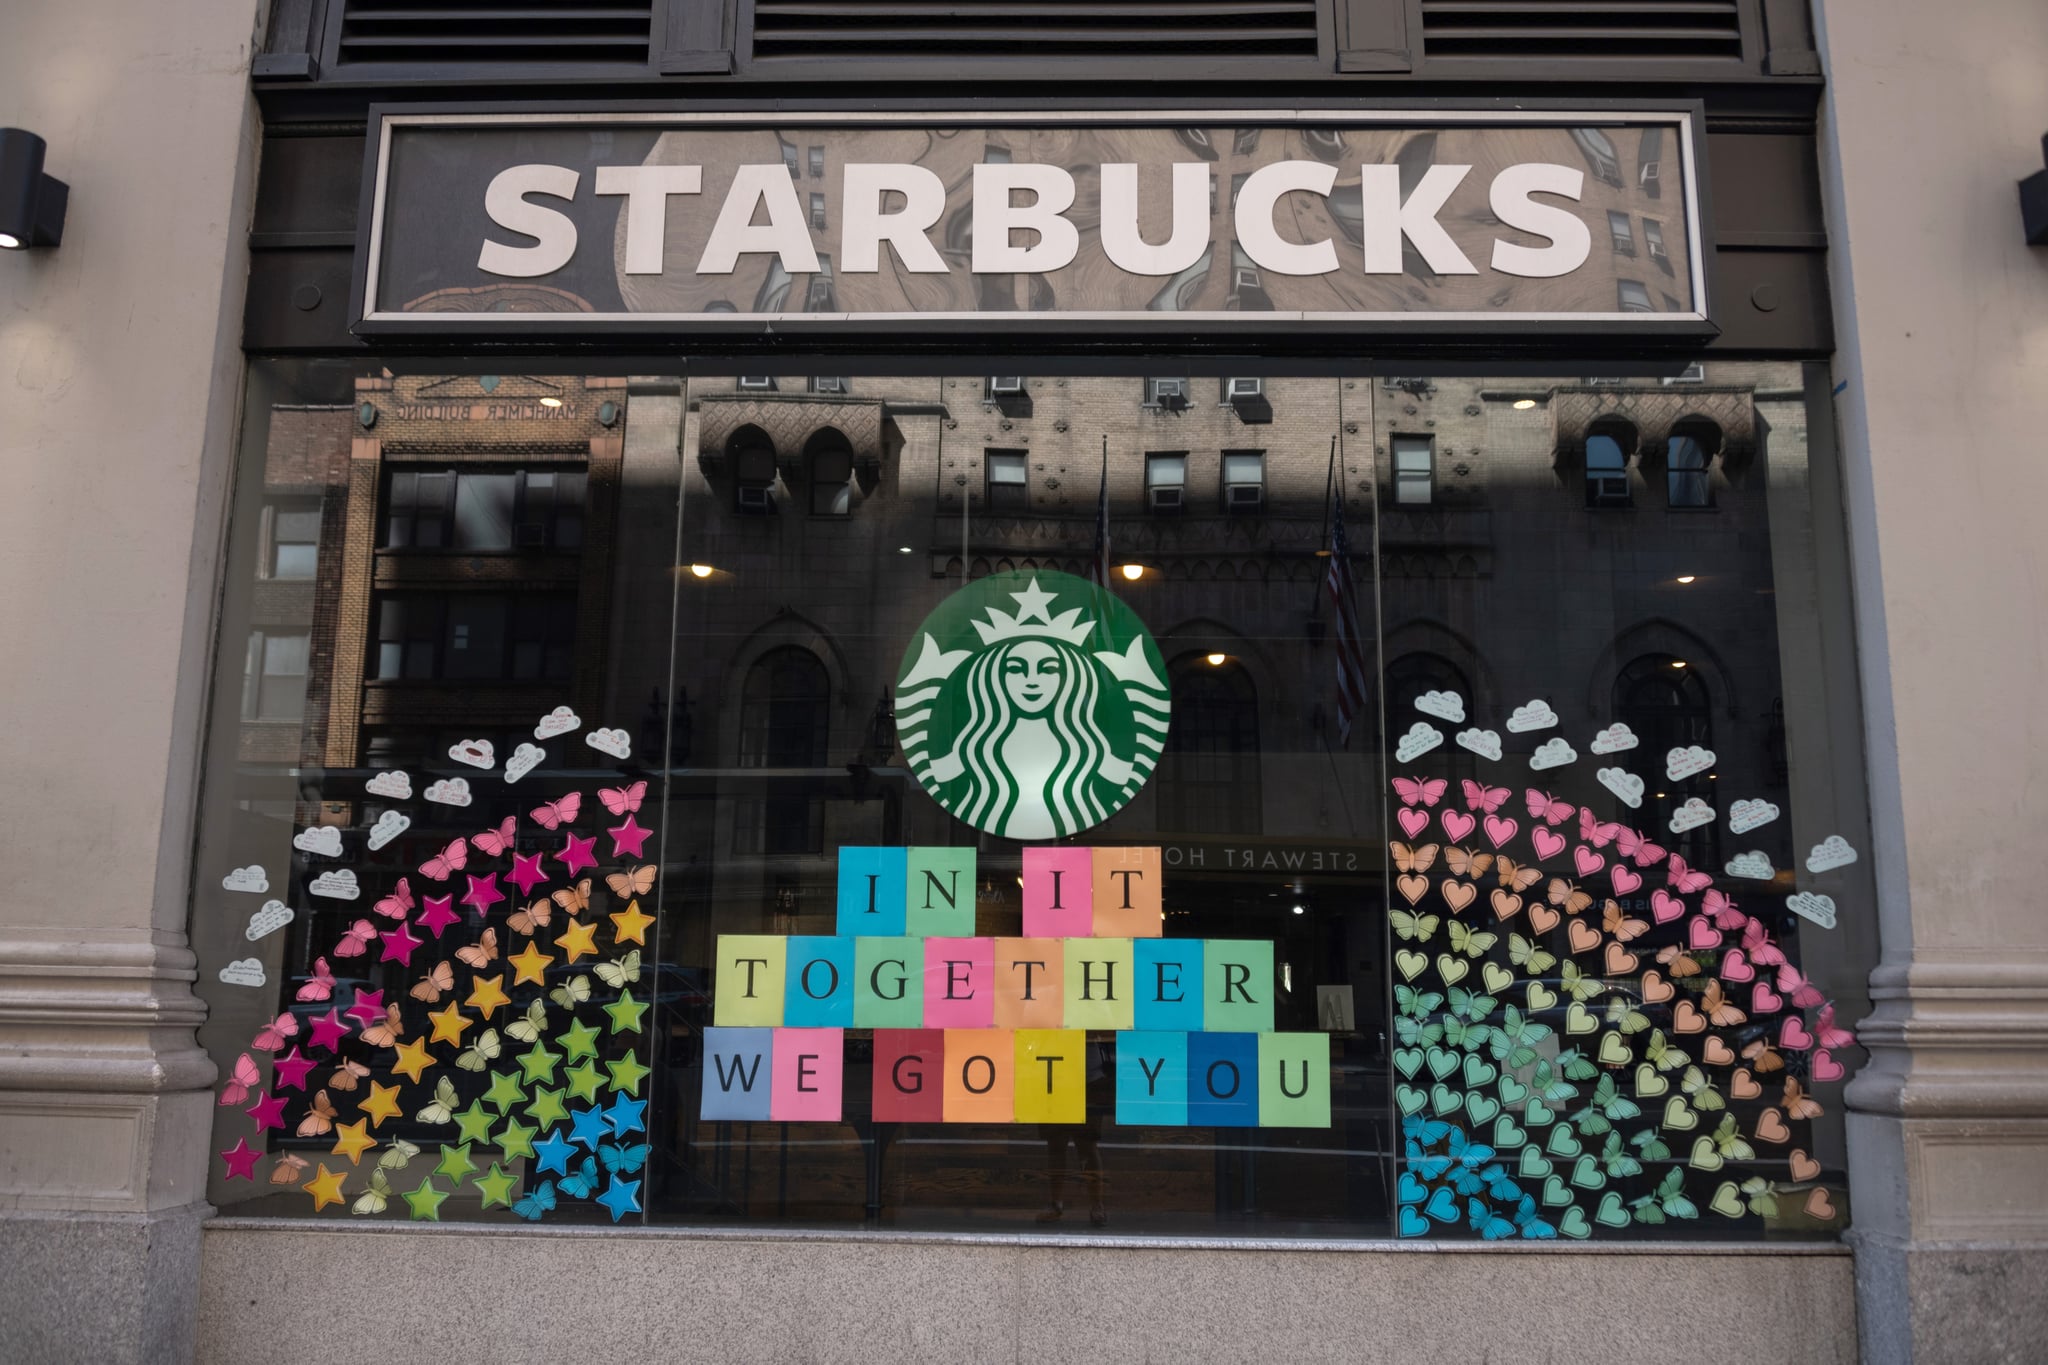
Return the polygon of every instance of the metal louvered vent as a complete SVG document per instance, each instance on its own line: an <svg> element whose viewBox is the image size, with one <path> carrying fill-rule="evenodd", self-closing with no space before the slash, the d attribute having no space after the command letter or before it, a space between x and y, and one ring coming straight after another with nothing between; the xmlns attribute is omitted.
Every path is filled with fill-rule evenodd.
<svg viewBox="0 0 2048 1365"><path fill-rule="evenodd" d="M1423 42L1427 57L1552 60L1574 58L1617 59L1676 58L1699 60L1739 59L1743 56L1739 0L1422 0Z"/></svg>
<svg viewBox="0 0 2048 1365"><path fill-rule="evenodd" d="M961 58L1095 54L1131 57L1316 57L1318 50L1317 0L1034 0L1008 4L995 0L755 0L753 53L756 58L783 58L944 54Z"/></svg>
<svg viewBox="0 0 2048 1365"><path fill-rule="evenodd" d="M648 62L653 0L602 0L597 5L568 0L346 0L339 42L341 63L532 64L570 65L617 64L643 65Z"/></svg>

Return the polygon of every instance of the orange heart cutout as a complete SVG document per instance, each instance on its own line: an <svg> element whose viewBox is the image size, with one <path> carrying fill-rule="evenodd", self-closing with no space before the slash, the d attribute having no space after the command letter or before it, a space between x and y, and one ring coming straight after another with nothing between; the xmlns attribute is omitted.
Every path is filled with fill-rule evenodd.
<svg viewBox="0 0 2048 1365"><path fill-rule="evenodd" d="M1415 905L1428 890L1430 884L1427 878L1418 874L1405 874L1397 878L1396 887L1411 905Z"/></svg>
<svg viewBox="0 0 2048 1365"><path fill-rule="evenodd" d="M1806 1201L1804 1210L1811 1216L1822 1221L1833 1220L1835 1213L1826 1188L1814 1188Z"/></svg>
<svg viewBox="0 0 2048 1365"><path fill-rule="evenodd" d="M1660 975L1656 970L1652 969L1643 975L1641 987L1644 1000L1649 1003L1662 1003L1671 999L1675 993L1675 988Z"/></svg>
<svg viewBox="0 0 2048 1365"><path fill-rule="evenodd" d="M1711 1065L1724 1066L1732 1064L1735 1060L1735 1055L1725 1041L1718 1037L1714 1037L1707 1040L1703 1048L1702 1060Z"/></svg>
<svg viewBox="0 0 2048 1365"><path fill-rule="evenodd" d="M1680 1034L1689 1034L1705 1032L1707 1021L1689 1001L1680 1001L1674 1011L1674 1031Z"/></svg>
<svg viewBox="0 0 2048 1365"><path fill-rule="evenodd" d="M1473 903L1477 895L1477 886L1452 879L1446 879L1441 883L1439 890L1442 897L1453 913L1459 913Z"/></svg>
<svg viewBox="0 0 2048 1365"><path fill-rule="evenodd" d="M1731 1083L1731 1094L1733 1098L1748 1100L1759 1097L1762 1093L1762 1086L1756 1082L1747 1068L1739 1068L1734 1074Z"/></svg>
<svg viewBox="0 0 2048 1365"><path fill-rule="evenodd" d="M1546 906L1532 904L1529 908L1530 923L1537 933L1547 933L1556 928L1563 918L1560 913Z"/></svg>
<svg viewBox="0 0 2048 1365"><path fill-rule="evenodd" d="M1820 1174L1821 1166L1819 1162L1811 1157L1802 1149L1794 1149L1790 1155L1791 1171L1795 1181L1805 1181L1812 1180Z"/></svg>
<svg viewBox="0 0 2048 1365"><path fill-rule="evenodd" d="M1569 924L1568 934L1571 948L1574 953L1582 953L1590 951L1598 947L1601 941L1600 933L1581 921L1575 919Z"/></svg>
<svg viewBox="0 0 2048 1365"><path fill-rule="evenodd" d="M1759 1117L1755 1126L1754 1135L1761 1141L1781 1144L1789 1140L1790 1132L1783 1120L1781 1113L1776 1107L1765 1109Z"/></svg>
<svg viewBox="0 0 2048 1365"><path fill-rule="evenodd" d="M1626 951L1619 942L1609 942L1606 949L1605 960L1607 974L1617 976L1631 974L1639 964L1639 957Z"/></svg>
<svg viewBox="0 0 2048 1365"><path fill-rule="evenodd" d="M1498 920L1507 920L1522 910L1524 902L1521 896L1513 894L1503 888L1494 890L1491 897L1492 906Z"/></svg>

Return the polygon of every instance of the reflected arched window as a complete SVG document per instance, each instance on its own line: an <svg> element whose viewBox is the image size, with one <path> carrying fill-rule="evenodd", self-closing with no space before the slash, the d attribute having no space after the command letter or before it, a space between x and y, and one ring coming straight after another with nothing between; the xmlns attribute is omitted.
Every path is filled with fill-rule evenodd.
<svg viewBox="0 0 2048 1365"><path fill-rule="evenodd" d="M1259 722L1256 687L1247 669L1226 655L1187 655L1169 667L1173 712L1159 779L1160 828L1177 832L1251 834L1262 831Z"/></svg>
<svg viewBox="0 0 2048 1365"><path fill-rule="evenodd" d="M1389 747L1417 720L1432 719L1413 709L1416 698L1433 691L1452 691L1463 699L1468 717L1475 712L1475 699L1469 678L1452 662L1436 654L1417 652L1401 656L1387 665L1384 679ZM1430 720L1440 728L1442 723Z"/></svg>
<svg viewBox="0 0 2048 1365"><path fill-rule="evenodd" d="M821 662L809 650L791 646L774 649L761 656L748 672L741 708L739 764L743 768L801 770L822 768L828 753L830 680ZM764 777L735 803L735 851L762 854L803 854L823 851L823 802L813 794L817 773L797 772L785 777Z"/></svg>
<svg viewBox="0 0 2048 1365"><path fill-rule="evenodd" d="M1628 452L1634 441L1633 433L1623 426L1595 426L1586 438L1585 461L1585 494L1587 507L1627 507L1633 504L1627 468Z"/></svg>
<svg viewBox="0 0 2048 1365"><path fill-rule="evenodd" d="M1673 783L1663 775L1669 751L1694 746L1712 749L1712 701L1696 663L1668 653L1640 655L1625 666L1616 679L1613 696L1615 718L1637 734L1640 760L1636 767L1648 785L1641 808L1627 816L1661 843L1680 853L1692 866L1715 867L1715 825L1711 823L1673 836L1668 829L1670 814L1694 795L1716 806L1716 782L1705 773Z"/></svg>
<svg viewBox="0 0 2048 1365"><path fill-rule="evenodd" d="M1713 456L1719 448L1720 432L1712 423L1697 418L1678 423L1666 442L1668 506L1678 508L1707 508L1713 505L1708 469Z"/></svg>
<svg viewBox="0 0 2048 1365"><path fill-rule="evenodd" d="M758 426L747 425L734 432L727 442L727 460L733 474L737 507L741 512L759 514L773 510L774 502L772 489L777 477L777 455L771 440Z"/></svg>
<svg viewBox="0 0 2048 1365"><path fill-rule="evenodd" d="M810 483L811 513L820 516L845 516L850 513L853 469L853 454L846 437L834 428L824 428L815 434L806 445L807 475Z"/></svg>

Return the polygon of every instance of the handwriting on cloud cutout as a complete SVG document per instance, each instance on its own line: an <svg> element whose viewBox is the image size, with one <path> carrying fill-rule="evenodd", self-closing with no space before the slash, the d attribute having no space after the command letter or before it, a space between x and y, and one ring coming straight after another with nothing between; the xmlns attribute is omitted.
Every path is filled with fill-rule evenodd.
<svg viewBox="0 0 2048 1365"><path fill-rule="evenodd" d="M1405 763L1437 748L1443 743L1444 737L1441 731L1426 723L1418 721L1413 724L1397 745L1396 756L1398 760Z"/></svg>
<svg viewBox="0 0 2048 1365"><path fill-rule="evenodd" d="M394 810L387 810L381 814L369 831L366 842L369 849L373 851L383 848L410 827L411 819L404 814Z"/></svg>
<svg viewBox="0 0 2048 1365"><path fill-rule="evenodd" d="M585 741L588 746L622 761L629 759L631 754L631 739L627 732L620 728L598 728L585 733Z"/></svg>
<svg viewBox="0 0 2048 1365"><path fill-rule="evenodd" d="M485 739L464 739L449 747L448 757L454 761L481 769L489 769L495 765L495 750L492 742Z"/></svg>
<svg viewBox="0 0 2048 1365"><path fill-rule="evenodd" d="M472 804L472 795L467 780L462 778L449 778L434 781L424 791L423 796L427 802L459 807L466 807Z"/></svg>
<svg viewBox="0 0 2048 1365"><path fill-rule="evenodd" d="M1636 748L1640 741L1627 724L1616 722L1599 731L1588 746L1593 754L1603 756Z"/></svg>
<svg viewBox="0 0 2048 1365"><path fill-rule="evenodd" d="M332 857L342 857L343 845L340 830L333 826L317 826L308 828L293 837L293 846L300 851Z"/></svg>
<svg viewBox="0 0 2048 1365"><path fill-rule="evenodd" d="M1466 718L1464 700L1457 692L1445 690L1424 692L1413 701L1415 709L1425 714L1454 723L1462 723Z"/></svg>
<svg viewBox="0 0 2048 1365"><path fill-rule="evenodd" d="M1553 727L1559 724L1559 718L1548 703L1539 698L1515 708L1504 727L1513 734Z"/></svg>
<svg viewBox="0 0 2048 1365"><path fill-rule="evenodd" d="M1596 770L1596 778L1602 785L1631 808L1640 808L1645 786L1643 779L1618 767L1607 767Z"/></svg>
<svg viewBox="0 0 2048 1365"><path fill-rule="evenodd" d="M507 783L515 782L533 770L545 756L545 750L535 744L521 742L504 766L504 778Z"/></svg>
<svg viewBox="0 0 2048 1365"><path fill-rule="evenodd" d="M572 732L581 726L582 720L569 706L557 706L538 722L533 732L536 740L544 740Z"/></svg>
<svg viewBox="0 0 2048 1365"><path fill-rule="evenodd" d="M1578 754L1563 737L1553 737L1537 748L1530 757L1529 765L1532 770L1543 770L1564 766L1576 761Z"/></svg>
<svg viewBox="0 0 2048 1365"><path fill-rule="evenodd" d="M295 917L295 912L282 901L271 899L251 915L245 930L245 938L252 942L260 939L290 923Z"/></svg>
<svg viewBox="0 0 2048 1365"><path fill-rule="evenodd" d="M1678 781L1710 771L1715 765L1717 756L1714 752L1698 745L1670 749L1667 755L1667 778L1672 781Z"/></svg>
<svg viewBox="0 0 2048 1365"><path fill-rule="evenodd" d="M336 899L349 900L358 899L361 893L355 872L350 869L337 869L321 873L310 882L307 889L313 895Z"/></svg>
<svg viewBox="0 0 2048 1365"><path fill-rule="evenodd" d="M1668 822L1668 830L1673 833L1681 833L1711 822L1717 818L1717 811L1702 798L1694 797L1688 799L1674 811Z"/></svg>
<svg viewBox="0 0 2048 1365"><path fill-rule="evenodd" d="M1787 908L1823 928L1833 929L1837 925L1837 911L1835 903L1831 896L1808 892L1799 892L1787 898L1785 903Z"/></svg>
<svg viewBox="0 0 2048 1365"><path fill-rule="evenodd" d="M1502 756L1502 742L1498 733L1491 730L1474 727L1460 731L1455 737L1455 741L1460 747L1493 761L1499 761Z"/></svg>
<svg viewBox="0 0 2048 1365"><path fill-rule="evenodd" d="M1744 833L1778 819L1782 812L1774 803L1758 798L1736 800L1729 808L1727 825L1732 833Z"/></svg>
<svg viewBox="0 0 2048 1365"><path fill-rule="evenodd" d="M379 772L365 783L365 790L367 794L399 800L410 800L413 796L413 788L409 774L401 768Z"/></svg>
<svg viewBox="0 0 2048 1365"><path fill-rule="evenodd" d="M257 863L233 869L223 876L222 885L225 890L262 894L270 890L266 869Z"/></svg>
<svg viewBox="0 0 2048 1365"><path fill-rule="evenodd" d="M1850 865L1858 861L1858 853L1841 835L1832 835L1819 844L1812 847L1806 860L1807 869L1815 874Z"/></svg>
<svg viewBox="0 0 2048 1365"><path fill-rule="evenodd" d="M1764 881L1772 880L1776 875L1776 870L1768 856L1762 850L1750 850L1732 857L1724 866L1728 876Z"/></svg>
<svg viewBox="0 0 2048 1365"><path fill-rule="evenodd" d="M266 976L262 962L258 958L251 957L234 961L221 968L218 973L218 979L225 984L259 988L266 984Z"/></svg>

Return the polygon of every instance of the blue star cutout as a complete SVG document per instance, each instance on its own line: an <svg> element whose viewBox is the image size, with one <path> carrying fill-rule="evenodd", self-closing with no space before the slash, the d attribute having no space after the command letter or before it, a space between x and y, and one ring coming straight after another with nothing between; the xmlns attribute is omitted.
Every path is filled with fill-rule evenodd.
<svg viewBox="0 0 2048 1365"><path fill-rule="evenodd" d="M575 1151L573 1144L560 1130L553 1130L542 1140L532 1145L538 1160L537 1171L542 1174L553 1172L566 1175L568 1171L568 1163Z"/></svg>
<svg viewBox="0 0 2048 1365"><path fill-rule="evenodd" d="M579 1110L572 1111L572 1122L569 1136L571 1140L593 1150L599 1142L611 1136L606 1121L606 1111L596 1105Z"/></svg>
<svg viewBox="0 0 2048 1365"><path fill-rule="evenodd" d="M643 1099L628 1099L624 1094L616 1095L606 1114L606 1119L615 1133L621 1136L637 1131L645 1131L644 1113L648 1102Z"/></svg>
<svg viewBox="0 0 2048 1365"><path fill-rule="evenodd" d="M625 1213L641 1211L639 1192L642 1182L635 1180L623 1180L614 1178L597 1201L609 1210L616 1224Z"/></svg>

